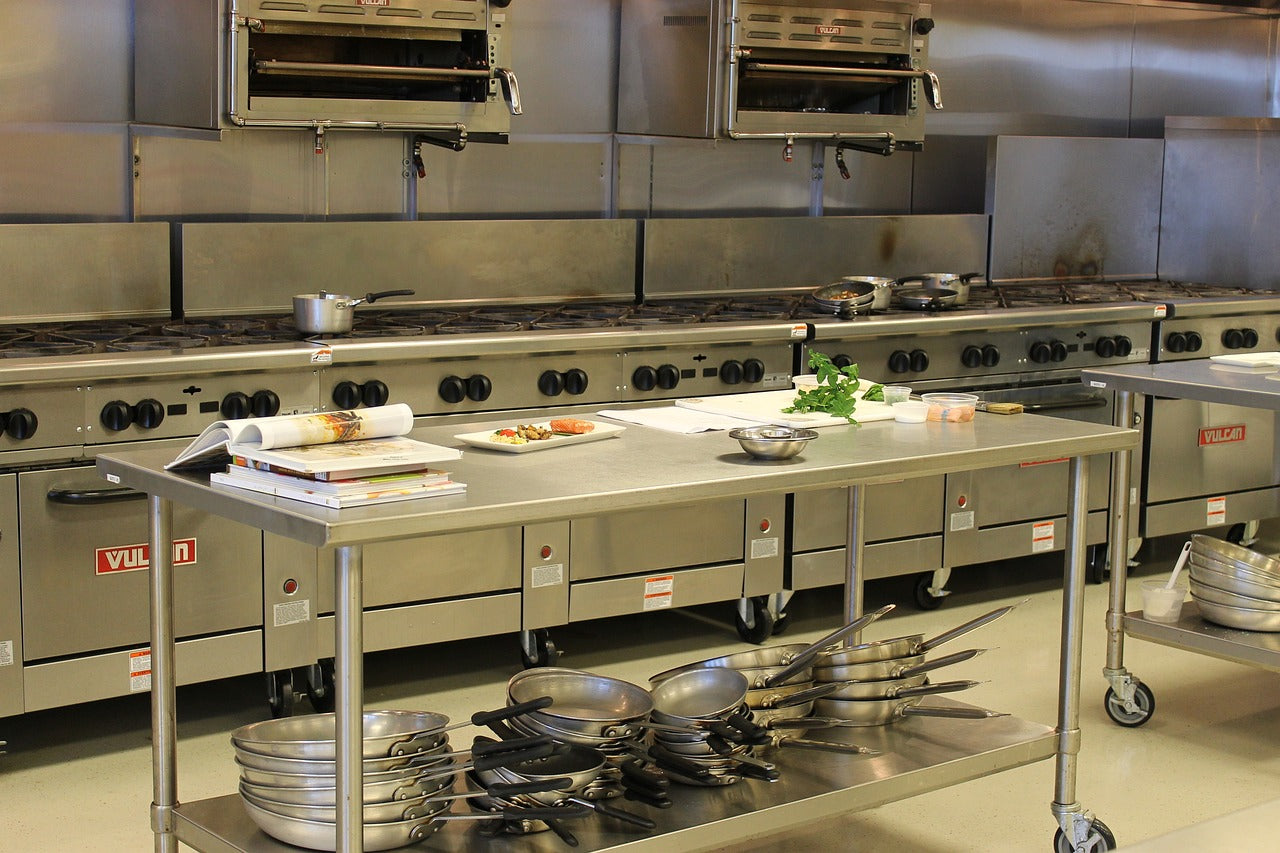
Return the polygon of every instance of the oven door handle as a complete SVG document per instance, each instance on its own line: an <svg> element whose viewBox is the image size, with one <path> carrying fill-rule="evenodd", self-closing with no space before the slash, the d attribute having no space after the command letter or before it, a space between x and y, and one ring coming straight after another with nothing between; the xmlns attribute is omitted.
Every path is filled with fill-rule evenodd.
<svg viewBox="0 0 1280 853"><path fill-rule="evenodd" d="M841 66L785 64L754 61L745 62L745 69L753 71L802 74L800 75L819 74L857 78L893 77L909 79L926 78L931 72L922 70L865 68L853 68Z"/></svg>
<svg viewBox="0 0 1280 853"><path fill-rule="evenodd" d="M1088 397L1061 398L1038 403L1023 404L1024 412L1038 412L1077 408L1101 408L1108 405L1108 400L1101 396L1086 396Z"/></svg>
<svg viewBox="0 0 1280 853"><path fill-rule="evenodd" d="M49 502L67 505L96 505L144 499L147 493L126 487L109 487L100 489L61 489L53 488L48 491L47 498Z"/></svg>
<svg viewBox="0 0 1280 853"><path fill-rule="evenodd" d="M332 77L346 77L380 79L424 79L491 78L488 70L474 69L409 67L357 64L304 62L277 60L255 60L254 70L264 75L278 74Z"/></svg>

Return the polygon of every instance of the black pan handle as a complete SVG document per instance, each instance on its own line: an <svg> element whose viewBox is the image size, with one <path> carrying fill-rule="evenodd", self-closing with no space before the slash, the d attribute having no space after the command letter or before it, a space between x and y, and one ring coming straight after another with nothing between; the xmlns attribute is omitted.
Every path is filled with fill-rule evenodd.
<svg viewBox="0 0 1280 853"><path fill-rule="evenodd" d="M99 505L134 500L146 499L147 493L127 487L116 487L97 489L50 489L46 495L49 502L67 505Z"/></svg>
<svg viewBox="0 0 1280 853"><path fill-rule="evenodd" d="M472 755L477 757L518 751L530 748L553 744L553 739L549 736L532 736L528 737L497 741L476 739L471 749Z"/></svg>
<svg viewBox="0 0 1280 853"><path fill-rule="evenodd" d="M749 777L771 782L780 780L780 772L775 768L770 768L744 763L738 763L733 772L745 777Z"/></svg>
<svg viewBox="0 0 1280 853"><path fill-rule="evenodd" d="M634 759L628 759L620 764L624 786L629 782L634 782L641 786L657 789L659 791L666 791L670 785L670 781L660 774L651 771Z"/></svg>
<svg viewBox="0 0 1280 853"><path fill-rule="evenodd" d="M555 752L555 744L548 743L543 745L526 749L473 757L472 766L479 771L485 771L510 764L548 756Z"/></svg>
<svg viewBox="0 0 1280 853"><path fill-rule="evenodd" d="M698 779L706 779L711 775L709 771L699 763L689 760L656 745L650 748L650 754L660 767L665 765L678 773Z"/></svg>
<svg viewBox="0 0 1280 853"><path fill-rule="evenodd" d="M579 841L575 835L561 825L558 819L545 819L544 817L543 821L553 833L557 835L567 846L574 848L579 847Z"/></svg>
<svg viewBox="0 0 1280 853"><path fill-rule="evenodd" d="M573 780L567 777L534 781L528 781L520 783L495 783L486 787L483 791L489 796L503 799L517 795L539 793L549 791L565 790L573 787Z"/></svg>
<svg viewBox="0 0 1280 853"><path fill-rule="evenodd" d="M759 726L740 714L730 714L726 721L741 732L747 742L762 745L770 742L771 737L767 730Z"/></svg>
<svg viewBox="0 0 1280 853"><path fill-rule="evenodd" d="M399 290L393 290L373 292L366 294L365 298L365 302L372 303L382 298L393 296L406 296L415 295L415 291L411 289L401 289Z"/></svg>
<svg viewBox="0 0 1280 853"><path fill-rule="evenodd" d="M650 819L624 810L611 807L600 801L589 801L574 797L569 800L576 804L585 805L592 809L599 814L649 830L656 828L656 823Z"/></svg>
<svg viewBox="0 0 1280 853"><path fill-rule="evenodd" d="M493 721L503 721L548 707L554 702L551 696L546 696L494 710L477 712L471 716L470 721L474 726L487 726Z"/></svg>
<svg viewBox="0 0 1280 853"><path fill-rule="evenodd" d="M663 809L671 808L674 802L664 794L660 796L653 795L633 789L627 788L624 794L624 798L631 801L639 802L654 808Z"/></svg>

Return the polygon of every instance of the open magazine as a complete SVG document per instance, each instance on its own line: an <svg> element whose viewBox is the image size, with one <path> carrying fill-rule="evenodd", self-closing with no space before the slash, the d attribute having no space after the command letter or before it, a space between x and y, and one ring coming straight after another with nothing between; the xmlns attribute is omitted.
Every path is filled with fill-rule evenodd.
<svg viewBox="0 0 1280 853"><path fill-rule="evenodd" d="M356 466L369 471L407 470L416 465L424 465L460 458L459 450L406 438L413 425L412 410L404 403L365 409L221 421L211 424L168 465L166 469L209 466L224 462L235 456L304 474L330 473L349 470Z"/></svg>

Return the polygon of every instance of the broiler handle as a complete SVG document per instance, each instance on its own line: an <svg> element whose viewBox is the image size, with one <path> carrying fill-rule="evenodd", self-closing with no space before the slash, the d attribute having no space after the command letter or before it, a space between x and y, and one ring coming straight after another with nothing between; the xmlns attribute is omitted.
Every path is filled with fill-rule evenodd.
<svg viewBox="0 0 1280 853"><path fill-rule="evenodd" d="M936 110L943 110L940 82L935 72L925 70L922 74L926 98L932 108Z"/></svg>
<svg viewBox="0 0 1280 853"><path fill-rule="evenodd" d="M511 69L503 67L496 67L494 71L501 83L512 115L520 115L523 111L517 78Z"/></svg>

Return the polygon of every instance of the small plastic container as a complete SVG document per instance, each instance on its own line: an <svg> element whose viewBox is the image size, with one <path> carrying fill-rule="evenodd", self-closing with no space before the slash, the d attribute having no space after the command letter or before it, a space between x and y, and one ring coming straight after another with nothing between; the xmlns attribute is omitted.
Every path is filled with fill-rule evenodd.
<svg viewBox="0 0 1280 853"><path fill-rule="evenodd" d="M793 386L796 391L802 391L811 390L819 386L818 378L816 374L806 374L802 375L793 376L792 381Z"/></svg>
<svg viewBox="0 0 1280 853"><path fill-rule="evenodd" d="M894 405L908 401L911 392L911 388L907 386L893 385L884 385L883 391L884 402L890 405Z"/></svg>
<svg viewBox="0 0 1280 853"><path fill-rule="evenodd" d="M1187 590L1179 585L1167 589L1165 579L1146 580L1142 584L1143 606L1143 615L1147 620L1165 623L1176 623L1179 619L1181 609Z"/></svg>
<svg viewBox="0 0 1280 853"><path fill-rule="evenodd" d="M975 413L978 397L970 394L956 393L928 393L921 395L921 400L929 406L928 413L928 419L934 421L955 422L960 423L972 421Z"/></svg>
<svg viewBox="0 0 1280 853"><path fill-rule="evenodd" d="M923 423L927 420L930 408L926 402L906 400L893 406L894 420L899 423Z"/></svg>

